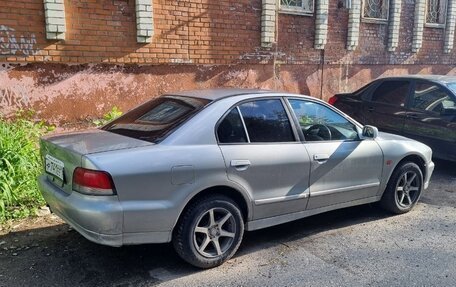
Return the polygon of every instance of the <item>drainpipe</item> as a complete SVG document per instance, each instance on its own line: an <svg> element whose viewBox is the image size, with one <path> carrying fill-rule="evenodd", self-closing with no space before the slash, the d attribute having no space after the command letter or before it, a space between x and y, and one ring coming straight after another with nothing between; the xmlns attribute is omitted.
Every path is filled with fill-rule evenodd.
<svg viewBox="0 0 456 287"><path fill-rule="evenodd" d="M321 71L320 92L320 99L323 99L323 91L324 79L324 75L325 57L325 49L321 49L323 50L320 50L320 61Z"/></svg>
<svg viewBox="0 0 456 287"><path fill-rule="evenodd" d="M273 80L274 86L274 90L277 90L277 82L279 79L278 75L277 74L277 67L276 69L277 61L278 48L279 32L279 26L278 28L279 22L278 20L279 16L279 5L280 7L279 1L276 1L275 12L275 44L274 42L275 45L273 55L274 53L273 62L273 72L274 82Z"/></svg>

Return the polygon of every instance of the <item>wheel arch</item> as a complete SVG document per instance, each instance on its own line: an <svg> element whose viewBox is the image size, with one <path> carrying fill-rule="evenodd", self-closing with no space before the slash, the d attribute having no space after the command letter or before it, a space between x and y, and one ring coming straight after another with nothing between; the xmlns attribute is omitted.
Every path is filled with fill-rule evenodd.
<svg viewBox="0 0 456 287"><path fill-rule="evenodd" d="M408 154L398 161L396 165L392 168L388 179L387 184L383 192L380 202L381 206L386 210L395 214L400 214L404 213L409 212L418 201L423 190L424 182L426 174L426 162L423 157L418 154ZM397 189L399 182L396 181L401 179L404 173L396 173L396 171L401 171L401 167L408 163L413 163L417 165L423 176L421 186L421 191L419 189L412 200L410 195L407 195L408 199L408 205L406 205L402 202L405 194L402 195L402 199L399 200L397 196L398 189ZM402 191L405 191L405 188L403 187Z"/></svg>
<svg viewBox="0 0 456 287"><path fill-rule="evenodd" d="M192 203L206 196L211 195L217 194L219 195L223 195L233 200L239 207L241 211L244 222L246 222L250 219L252 215L251 200L245 196L242 192L230 186L222 185L216 185L218 186L213 186L202 190L193 195L187 202L180 212L178 217L173 227L173 233L176 226L184 213Z"/></svg>
<svg viewBox="0 0 456 287"><path fill-rule="evenodd" d="M394 167L391 171L389 175L387 183L388 182L389 182L394 171L404 163L407 162L412 162L416 164L417 164L421 171L423 176L423 180L425 179L427 175L426 172L426 162L424 158L420 155L416 154L409 154L401 159Z"/></svg>
<svg viewBox="0 0 456 287"><path fill-rule="evenodd" d="M408 161L411 162L415 162L413 163L417 164L421 171L423 176L423 180L425 179L427 175L426 172L426 162L424 158L419 155L415 154L412 154L405 157L397 164L395 168L401 164Z"/></svg>

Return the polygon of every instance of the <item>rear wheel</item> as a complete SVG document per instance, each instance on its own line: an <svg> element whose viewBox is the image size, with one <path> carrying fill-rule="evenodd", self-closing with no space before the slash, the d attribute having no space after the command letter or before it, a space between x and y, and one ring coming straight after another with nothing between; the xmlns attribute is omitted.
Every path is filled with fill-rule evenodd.
<svg viewBox="0 0 456 287"><path fill-rule="evenodd" d="M405 213L411 210L415 206L421 195L423 187L423 176L421 170L418 165L412 162L406 162L396 168L393 173L381 200L381 205L387 210L397 214Z"/></svg>
<svg viewBox="0 0 456 287"><path fill-rule="evenodd" d="M229 198L221 195L216 195L194 202L185 211L178 223L174 234L173 243L176 251L184 260L193 265L200 268L211 268L220 265L234 255L238 248L242 240L244 229L244 224L241 212L236 203Z"/></svg>

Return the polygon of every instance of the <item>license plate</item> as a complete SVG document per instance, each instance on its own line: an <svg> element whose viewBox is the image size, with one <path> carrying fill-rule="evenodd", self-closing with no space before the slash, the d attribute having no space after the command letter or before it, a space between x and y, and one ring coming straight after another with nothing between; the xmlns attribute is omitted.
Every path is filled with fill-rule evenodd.
<svg viewBox="0 0 456 287"><path fill-rule="evenodd" d="M46 155L45 160L45 171L55 176L61 180L63 181L64 179L64 172L63 174L64 167L64 163L61 161L49 155Z"/></svg>

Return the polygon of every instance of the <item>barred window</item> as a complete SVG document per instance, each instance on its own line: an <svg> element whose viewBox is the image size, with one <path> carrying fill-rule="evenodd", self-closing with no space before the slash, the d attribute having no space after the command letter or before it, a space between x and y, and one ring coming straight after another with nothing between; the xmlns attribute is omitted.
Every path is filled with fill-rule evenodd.
<svg viewBox="0 0 456 287"><path fill-rule="evenodd" d="M374 19L379 20L388 20L388 18L389 0L364 0L363 3L363 17L366 18Z"/></svg>
<svg viewBox="0 0 456 287"><path fill-rule="evenodd" d="M289 11L293 11L307 13L313 13L314 9L314 0L281 0L280 2L280 6L281 10Z"/></svg>
<svg viewBox="0 0 456 287"><path fill-rule="evenodd" d="M436 24L441 25L445 24L446 6L446 4L447 0L427 0L426 23L429 24Z"/></svg>

